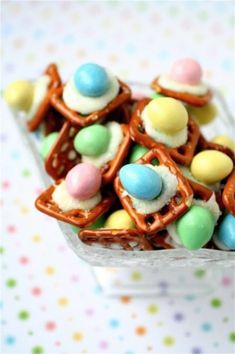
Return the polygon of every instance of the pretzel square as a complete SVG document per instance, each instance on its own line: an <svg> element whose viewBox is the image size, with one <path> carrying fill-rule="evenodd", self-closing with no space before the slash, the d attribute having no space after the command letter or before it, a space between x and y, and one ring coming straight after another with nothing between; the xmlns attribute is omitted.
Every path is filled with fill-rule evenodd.
<svg viewBox="0 0 235 354"><path fill-rule="evenodd" d="M138 102L135 110L132 116L130 124L130 133L133 140L140 144L145 146L150 149L159 147L167 150L173 160L178 163L182 165L189 165L192 160L198 141L200 133L199 128L197 124L193 119L189 117L188 126L188 137L187 142L183 145L176 148L172 148L167 146L162 143L155 140L146 133L143 122L141 118L141 114L146 105L152 100L147 98Z"/></svg>
<svg viewBox="0 0 235 354"><path fill-rule="evenodd" d="M158 93L163 94L163 95L177 99L193 106L196 106L201 107L205 105L211 100L212 96L213 95L211 90L209 88L206 94L198 96L190 93L184 92L179 92L162 87L159 83L159 77L158 77L153 80L151 84L151 88Z"/></svg>
<svg viewBox="0 0 235 354"><path fill-rule="evenodd" d="M148 240L145 235L140 233L140 231L133 229L126 230L122 229L108 229L102 228L100 229L92 230L88 229L84 229L80 230L78 236L81 240L87 244L98 243L109 249L112 244L116 244L120 246L125 250L130 251L137 250L135 249L147 251L148 250L152 250L153 248L151 244Z"/></svg>
<svg viewBox="0 0 235 354"><path fill-rule="evenodd" d="M65 120L64 121L64 117L52 107L51 107L48 112L43 122L43 132L45 136L46 136L53 132L58 132L61 130Z"/></svg>
<svg viewBox="0 0 235 354"><path fill-rule="evenodd" d="M222 195L222 200L225 207L229 212L235 216L235 168L228 178L223 190Z"/></svg>
<svg viewBox="0 0 235 354"><path fill-rule="evenodd" d="M202 133L200 133L200 134L197 147L197 152L199 152L203 150L216 150L226 154L227 155L235 162L235 155L233 151L229 148L220 144L214 143L209 141L204 137Z"/></svg>
<svg viewBox="0 0 235 354"><path fill-rule="evenodd" d="M62 86L58 87L58 89L54 91L51 97L51 103L54 107L57 110L69 121L74 125L82 126L83 127L94 123L99 121L108 114L110 113L120 106L130 98L131 92L129 86L119 80L120 88L119 93L112 101L107 104L107 106L102 109L89 114L84 116L73 110L67 107L64 102L62 96L64 87Z"/></svg>
<svg viewBox="0 0 235 354"><path fill-rule="evenodd" d="M84 227L90 224L96 220L100 216L104 213L109 210L113 203L114 203L115 197L112 191L108 190L102 190L102 199L99 204L90 211L86 211L79 209L74 209L66 212L61 210L58 206L53 200L52 195L55 189L55 185L58 185L62 182L62 178L61 180L56 181L54 185L51 186L46 190L36 199L35 204L36 208L42 212L52 217L64 222L74 225L78 227Z"/></svg>
<svg viewBox="0 0 235 354"><path fill-rule="evenodd" d="M71 125L70 121L66 121L62 129L45 162L45 167L48 174L55 180L65 177L69 170L81 161L81 155L74 149L73 142L76 135L81 128L77 126ZM124 136L123 140L119 147L118 151L114 159L106 163L104 167L101 168L102 178L102 182L105 184L112 182L117 172L121 166L123 161L126 157L128 153L131 142L128 126L122 123L121 126Z"/></svg>
<svg viewBox="0 0 235 354"><path fill-rule="evenodd" d="M27 124L28 129L32 132L35 131L46 117L51 107L50 99L55 89L59 88L61 85L61 79L58 72L57 66L54 64L50 64L46 69L44 73L44 75L48 75L49 76L51 80L49 84L48 91L45 98L44 98L37 111L33 118L28 121Z"/></svg>
<svg viewBox="0 0 235 354"><path fill-rule="evenodd" d="M140 159L136 162L142 164L150 164L157 158L159 165L163 165L169 168L170 172L176 176L178 181L177 191L175 196L171 198L170 202L160 210L154 213L144 215L139 213L133 208L131 199L129 195L125 195L125 191L118 176L115 179L114 184L115 190L123 207L133 219L138 229L146 234L150 235L164 229L169 224L176 220L180 216L189 208L192 200L193 192L188 181L182 174L178 167L170 157L166 150L159 148L154 148L147 153Z"/></svg>
<svg viewBox="0 0 235 354"><path fill-rule="evenodd" d="M150 236L149 241L154 247L156 249L172 249L173 247L173 246L169 240L169 235L167 230L165 229L163 230L162 230L153 235Z"/></svg>

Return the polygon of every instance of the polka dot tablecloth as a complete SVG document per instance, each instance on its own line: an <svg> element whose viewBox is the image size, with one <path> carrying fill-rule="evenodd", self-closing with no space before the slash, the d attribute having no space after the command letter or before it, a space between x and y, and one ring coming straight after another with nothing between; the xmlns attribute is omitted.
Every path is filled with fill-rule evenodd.
<svg viewBox="0 0 235 354"><path fill-rule="evenodd" d="M3 223L2 228L3 242L0 249L3 271L2 291L3 299L1 303L2 317L2 333L1 353L34 354L98 354L193 353L234 353L235 331L233 269L228 269L218 273L217 286L214 290L202 296L195 296L193 292L177 296L169 296L165 290L159 296L145 297L121 296L114 298L106 297L96 282L89 266L78 258L68 247L55 221L37 212L34 207L34 199L43 187L30 152L26 148L7 108L3 105L2 123L0 139L3 161L0 205ZM181 2L171 1L167 2L69 1L32 1L4 1L2 5L3 16L2 27L3 51L3 86L17 78L36 78L50 61L58 62L64 80L81 62L94 61L107 66L122 78L148 82L158 73L167 69L173 59L183 56L192 56L199 59L205 71L205 78L218 87L233 109L234 73L232 54L234 39L234 3L229 1L203 2L195 1ZM144 279L141 270L133 272L127 269L127 276L132 283L137 283ZM206 270L196 270L193 275L200 283L206 275ZM168 278L160 284L163 290L168 287Z"/></svg>

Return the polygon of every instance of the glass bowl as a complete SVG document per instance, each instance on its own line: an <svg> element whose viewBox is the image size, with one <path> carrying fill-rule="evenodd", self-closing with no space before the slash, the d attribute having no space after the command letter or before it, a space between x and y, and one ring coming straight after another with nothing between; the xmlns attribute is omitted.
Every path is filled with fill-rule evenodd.
<svg viewBox="0 0 235 354"><path fill-rule="evenodd" d="M76 255L84 260L93 266L110 267L131 267L154 268L160 270L168 268L190 267L192 268L206 266L210 265L222 267L229 267L235 264L235 253L220 250L208 249L203 248L195 251L191 251L182 248L165 250L143 251L127 251L115 249L110 249L87 245L80 240L72 230L70 225L58 221L58 224L65 239ZM227 134L229 135L233 127L234 121L224 99L219 92L213 88L214 94L213 101L218 110L218 117L211 123L202 128L203 133L209 139L216 135ZM26 128L25 120L17 115L13 112L13 116L16 124L35 161L42 181L45 187L51 185L52 181L46 173L44 169L43 163L39 155L39 148L42 135L38 132L30 134ZM147 85L143 83L133 82L128 82L132 89L134 96L142 95L147 97L153 93Z"/></svg>

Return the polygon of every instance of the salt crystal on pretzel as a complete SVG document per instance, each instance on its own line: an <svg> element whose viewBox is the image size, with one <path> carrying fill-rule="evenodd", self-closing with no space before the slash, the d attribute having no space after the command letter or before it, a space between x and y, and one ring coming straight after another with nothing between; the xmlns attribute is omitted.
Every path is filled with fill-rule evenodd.
<svg viewBox="0 0 235 354"><path fill-rule="evenodd" d="M160 142L155 140L146 133L141 115L143 111L146 106L151 100L147 98L142 100L137 103L135 111L133 113L130 124L130 133L133 140L139 144L143 145L149 149L161 147L167 150L173 160L178 163L184 165L189 165L192 159L198 142L199 136L199 129L197 124L194 120L189 117L187 128L187 139L186 143L176 148L172 148Z"/></svg>
<svg viewBox="0 0 235 354"><path fill-rule="evenodd" d="M166 166L172 174L176 176L178 184L176 193L167 204L159 211L144 215L138 212L133 206L132 201L129 195L127 195L120 181L120 177L116 177L114 184L115 190L119 198L121 203L134 221L138 229L149 235L155 233L160 230L165 228L168 224L173 222L189 208L193 194L192 190L186 178L182 174L174 162L170 157L166 150L160 148L156 148L151 150L136 162L139 164L150 164L157 159L160 165Z"/></svg>

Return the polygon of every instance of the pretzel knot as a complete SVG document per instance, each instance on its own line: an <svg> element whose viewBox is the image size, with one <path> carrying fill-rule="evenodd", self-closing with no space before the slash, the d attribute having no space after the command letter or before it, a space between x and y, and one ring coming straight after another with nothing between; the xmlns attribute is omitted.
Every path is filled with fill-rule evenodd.
<svg viewBox="0 0 235 354"><path fill-rule="evenodd" d="M50 64L46 69L44 73L44 75L48 75L50 78L50 82L47 93L34 116L31 120L27 122L27 124L29 131L35 131L39 126L46 118L49 112L50 112L51 106L50 100L53 93L57 88L61 87L61 81L57 68L58 67L54 64Z"/></svg>
<svg viewBox="0 0 235 354"><path fill-rule="evenodd" d="M145 130L143 122L141 118L141 114L146 105L151 101L147 98L142 100L137 103L136 108L132 116L130 124L130 132L133 140L140 144L145 146L150 149L159 147L167 150L173 160L178 163L184 165L189 165L193 158L200 134L198 124L191 118L189 118L188 125L188 137L187 142L183 145L177 148L171 148L166 146L160 142L156 141L147 134Z"/></svg>
<svg viewBox="0 0 235 354"><path fill-rule="evenodd" d="M121 106L124 102L128 101L131 95L131 91L129 86L119 80L120 88L119 93L112 101L107 104L107 106L100 110L91 113L85 116L80 114L80 113L70 109L65 104L62 97L64 87L62 86L58 87L58 89L54 91L51 97L51 103L54 108L59 112L69 121L74 125L77 125L83 127L94 123L99 121L117 108Z"/></svg>
<svg viewBox="0 0 235 354"><path fill-rule="evenodd" d="M166 96L174 98L184 102L193 106L197 106L200 107L206 105L211 99L213 95L212 96L212 91L208 89L208 91L206 94L199 96L189 93L183 92L179 92L162 87L159 83L159 77L157 77L157 78L153 80L151 84L151 88L157 92Z"/></svg>
<svg viewBox="0 0 235 354"><path fill-rule="evenodd" d="M66 121L63 126L56 141L51 150L45 162L45 167L48 174L55 180L65 177L71 168L72 168L81 161L81 156L74 148L74 138L81 128L77 126L72 125L69 121ZM123 162L128 153L131 142L129 130L127 124L121 124L122 129L124 138L120 145L117 153L113 160L106 163L101 169L102 176L102 180L103 184L106 184L112 182Z"/></svg>
<svg viewBox="0 0 235 354"><path fill-rule="evenodd" d="M235 216L235 168L227 180L226 185L225 183L224 189L222 195L222 200L224 205L229 212Z"/></svg>
<svg viewBox="0 0 235 354"><path fill-rule="evenodd" d="M74 209L66 212L61 210L57 204L53 200L52 195L55 189L55 186L60 184L63 180L61 179L56 181L55 185L51 186L40 195L36 200L35 205L37 209L44 213L61 221L74 225L78 227L84 227L91 224L93 222L100 216L107 211L108 211L114 202L115 197L112 191L106 190L102 190L102 199L99 204L89 211L78 209Z"/></svg>
<svg viewBox="0 0 235 354"><path fill-rule="evenodd" d="M169 224L173 222L189 208L192 200L193 192L187 179L182 174L178 167L170 157L167 151L160 148L156 148L151 150L136 162L142 164L150 164L157 159L160 165L168 167L171 173L176 176L178 183L176 194L171 199L168 204L158 211L153 213L144 215L137 212L137 210L132 206L132 202L130 196L124 194L125 191L120 181L119 177L116 177L114 183L115 190L124 208L135 222L136 225L139 230L149 235L157 232L165 228Z"/></svg>

